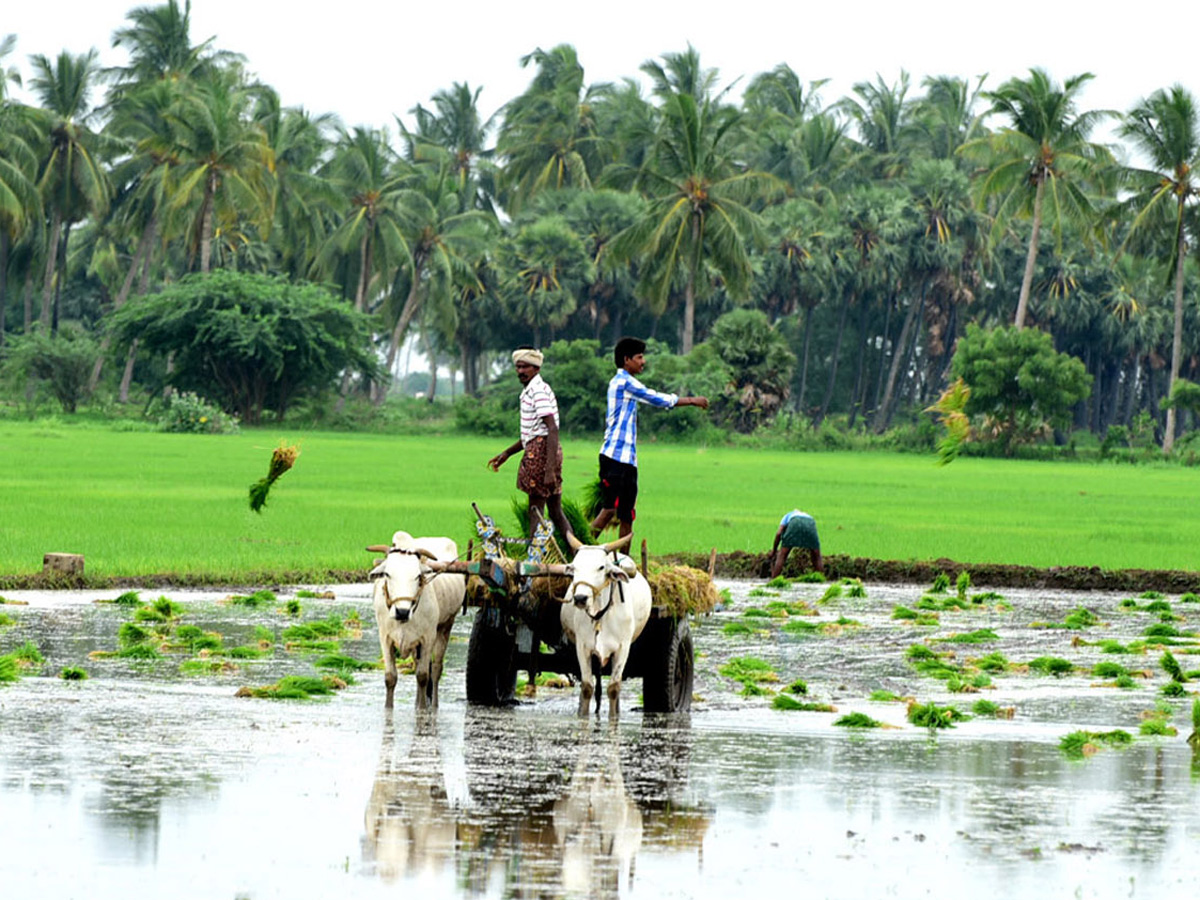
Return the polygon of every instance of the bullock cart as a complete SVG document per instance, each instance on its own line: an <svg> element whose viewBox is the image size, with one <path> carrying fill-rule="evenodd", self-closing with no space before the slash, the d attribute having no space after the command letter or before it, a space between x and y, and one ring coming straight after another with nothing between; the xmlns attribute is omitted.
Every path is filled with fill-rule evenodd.
<svg viewBox="0 0 1200 900"><path fill-rule="evenodd" d="M530 684L543 672L580 677L579 665L572 642L564 633L560 619L561 604L571 579L547 524L532 540L505 538L490 518L475 508L480 544L477 552L468 551L468 558L437 568L468 575L465 605L477 607L469 641L466 676L467 700L480 705L499 706L514 703L518 671L527 672ZM710 612L719 598L707 573L681 566L648 572L644 543L641 566L650 583L653 601L649 620L631 647L623 677L643 679L643 708L648 712L676 712L690 709L694 677L694 654L687 613ZM525 547L525 559L512 558L507 549L515 544ZM609 675L607 664L600 674Z"/></svg>

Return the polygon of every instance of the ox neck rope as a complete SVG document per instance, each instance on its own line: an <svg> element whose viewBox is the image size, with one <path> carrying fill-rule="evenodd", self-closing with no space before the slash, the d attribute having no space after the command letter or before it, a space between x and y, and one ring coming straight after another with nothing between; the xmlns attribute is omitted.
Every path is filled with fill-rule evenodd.
<svg viewBox="0 0 1200 900"><path fill-rule="evenodd" d="M594 595L602 592L607 588L611 588L615 581L620 603L624 604L624 583L620 580L613 579L610 575L606 575L604 582L598 589L589 583L574 580L568 587L568 595L578 585L586 586ZM613 591L609 589L608 602L594 615L588 613L589 617L593 622L598 624L611 607L613 602ZM614 563L618 561L617 551L613 550L612 555Z"/></svg>
<svg viewBox="0 0 1200 900"><path fill-rule="evenodd" d="M427 576L423 571L418 576L417 595L408 597L391 597L389 589L389 582L381 571L375 578L384 578L383 587L384 599L389 608L399 601L410 601L414 610L418 604L424 587L441 573L436 571ZM398 553L420 557L421 553L417 550L391 548L388 553Z"/></svg>

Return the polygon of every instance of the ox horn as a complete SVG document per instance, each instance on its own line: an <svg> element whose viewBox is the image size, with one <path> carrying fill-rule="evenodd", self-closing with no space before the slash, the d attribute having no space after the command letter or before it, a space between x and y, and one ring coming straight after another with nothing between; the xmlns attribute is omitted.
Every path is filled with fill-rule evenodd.
<svg viewBox="0 0 1200 900"><path fill-rule="evenodd" d="M387 553L392 549L390 545L378 545L370 545L365 548L368 552L375 553Z"/></svg>
<svg viewBox="0 0 1200 900"><path fill-rule="evenodd" d="M606 552L617 551L621 551L626 550L632 539L632 532L617 540L604 544L603 548Z"/></svg>
<svg viewBox="0 0 1200 900"><path fill-rule="evenodd" d="M577 552L581 547L585 546L574 534L572 531L567 531L566 534L568 545L573 552Z"/></svg>
<svg viewBox="0 0 1200 900"><path fill-rule="evenodd" d="M414 552L420 557L432 561L437 561L437 556L427 549L418 547L419 548L414 548Z"/></svg>

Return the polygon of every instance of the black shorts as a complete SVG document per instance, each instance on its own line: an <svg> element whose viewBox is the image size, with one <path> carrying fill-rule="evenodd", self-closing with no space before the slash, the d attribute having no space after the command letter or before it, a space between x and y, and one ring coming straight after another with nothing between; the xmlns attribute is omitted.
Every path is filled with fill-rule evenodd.
<svg viewBox="0 0 1200 900"><path fill-rule="evenodd" d="M603 508L608 509L615 509L618 521L632 523L635 517L635 507L638 490L636 466L620 462L601 454L599 458L599 471Z"/></svg>

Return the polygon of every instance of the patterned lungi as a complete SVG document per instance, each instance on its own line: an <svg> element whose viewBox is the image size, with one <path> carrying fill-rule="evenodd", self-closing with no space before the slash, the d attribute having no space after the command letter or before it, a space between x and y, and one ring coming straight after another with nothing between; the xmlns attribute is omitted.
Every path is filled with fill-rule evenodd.
<svg viewBox="0 0 1200 900"><path fill-rule="evenodd" d="M557 457L554 464L554 482L551 487L544 483L545 462L548 451L548 443L545 436L539 436L532 439L525 445L522 458L517 475L517 488L523 492L535 497L547 497L562 494L562 469L563 457L561 443L557 448Z"/></svg>

